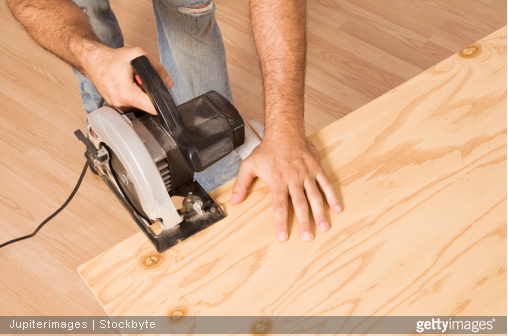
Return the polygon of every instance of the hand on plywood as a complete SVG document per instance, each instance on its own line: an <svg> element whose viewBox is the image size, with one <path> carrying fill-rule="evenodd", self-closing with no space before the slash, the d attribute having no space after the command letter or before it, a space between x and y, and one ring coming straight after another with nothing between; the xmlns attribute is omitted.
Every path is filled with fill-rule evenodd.
<svg viewBox="0 0 508 336"><path fill-rule="evenodd" d="M135 81L132 67L129 61L143 55L147 56L153 66L159 75L163 80L167 88L171 88L174 84L166 69L156 60L151 57L146 51L139 47L129 48L125 47L117 49L106 48L99 51L96 57L90 60L89 65L86 69L86 74L92 81L101 95L108 104L110 106L121 109L135 107L155 115L156 113L155 108L147 95L142 90Z"/></svg>
<svg viewBox="0 0 508 336"><path fill-rule="evenodd" d="M338 214L342 209L337 196L321 165L318 152L312 143L305 137L289 138L284 139L266 136L261 143L246 160L242 162L238 176L233 188L233 192L230 204L238 204L244 200L249 186L256 176L268 184L272 194L276 237L281 241L286 241L288 237L288 197L291 197L301 236L304 241L311 241L313 237L310 222L309 205L310 205L316 226L321 231L327 231L329 227L324 210L324 204L321 191L325 196L330 208Z"/></svg>

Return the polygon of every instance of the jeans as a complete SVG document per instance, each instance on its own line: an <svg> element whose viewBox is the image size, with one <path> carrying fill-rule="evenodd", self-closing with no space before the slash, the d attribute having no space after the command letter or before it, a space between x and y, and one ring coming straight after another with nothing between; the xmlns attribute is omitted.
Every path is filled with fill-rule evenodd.
<svg viewBox="0 0 508 336"><path fill-rule="evenodd" d="M215 7L213 0L208 1L196 0L153 0L161 63L167 70L174 82L174 87L169 90L177 106L181 104L211 90L215 90L232 102L232 98L227 69L225 50L219 28L214 15ZM110 7L109 0L71 0L82 9L87 16L96 35L102 43L113 48L123 47L123 36L116 18ZM236 177L241 161L237 153L233 152L203 171L195 174L194 178L208 192ZM97 108L101 97L93 83L80 73L75 71L78 77L84 109L89 113ZM190 8L199 6L210 3L203 8Z"/></svg>

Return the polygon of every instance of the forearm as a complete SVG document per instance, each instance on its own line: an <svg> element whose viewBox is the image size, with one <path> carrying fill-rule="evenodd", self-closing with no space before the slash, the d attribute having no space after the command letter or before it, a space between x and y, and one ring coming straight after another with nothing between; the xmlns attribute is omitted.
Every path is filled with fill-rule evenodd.
<svg viewBox="0 0 508 336"><path fill-rule="evenodd" d="M292 135L297 134L304 135L304 89L305 67L306 37L306 0L273 1L269 0L250 0L250 8L254 37L261 64L265 94L266 130L267 135L275 134Z"/></svg>
<svg viewBox="0 0 508 336"><path fill-rule="evenodd" d="M97 38L86 16L82 10L72 2L68 0L39 0L35 1L23 0L7 0L8 5L13 15L25 28L31 37L43 47L88 76L88 69L93 68L93 64L99 62L100 54L108 49Z"/></svg>

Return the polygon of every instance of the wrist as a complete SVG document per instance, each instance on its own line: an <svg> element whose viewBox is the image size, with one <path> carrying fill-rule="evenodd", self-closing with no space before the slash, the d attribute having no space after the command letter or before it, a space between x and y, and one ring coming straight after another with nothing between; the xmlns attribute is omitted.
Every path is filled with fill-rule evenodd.
<svg viewBox="0 0 508 336"><path fill-rule="evenodd" d="M286 142L294 142L305 141L306 138L305 133L304 125L298 125L294 123L288 122L279 122L273 125L269 126L265 128L264 138L269 141Z"/></svg>
<svg viewBox="0 0 508 336"><path fill-rule="evenodd" d="M284 110L277 111L269 110L265 111L267 116L265 126L265 137L282 138L305 138L305 130L303 109L295 109L286 106Z"/></svg>
<svg viewBox="0 0 508 336"><path fill-rule="evenodd" d="M86 77L92 80L93 75L97 73L102 72L100 69L108 64L112 54L113 49L99 42L95 41L85 41L78 46L76 54L80 56L78 60L78 70L82 72Z"/></svg>

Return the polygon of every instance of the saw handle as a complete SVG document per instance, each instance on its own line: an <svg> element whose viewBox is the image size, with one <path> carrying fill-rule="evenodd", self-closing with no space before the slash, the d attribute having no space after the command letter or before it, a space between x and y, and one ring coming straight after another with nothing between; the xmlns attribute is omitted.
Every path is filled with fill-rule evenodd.
<svg viewBox="0 0 508 336"><path fill-rule="evenodd" d="M185 125L176 105L168 91L164 83L146 56L141 56L132 60L131 63L135 76L135 80L144 92L148 95L152 102L163 126L173 137L180 138L185 143L190 143L190 135L186 129Z"/></svg>
<svg viewBox="0 0 508 336"><path fill-rule="evenodd" d="M146 56L141 56L130 61L135 75L135 79L138 84L151 100L159 117L161 125L173 138L177 143L185 159L193 171L201 171L206 168L200 157L197 148L193 145L192 137L184 122L174 101L167 89L164 83Z"/></svg>
<svg viewBox="0 0 508 336"><path fill-rule="evenodd" d="M211 91L180 106L186 112L187 118L191 115L197 115L204 109L214 114L217 122L223 125L227 125L227 130L221 129L217 123L211 124L213 128L205 131L206 136L195 138L183 120L179 110L164 83L146 56L141 56L131 61L136 81L151 100L159 117L161 125L171 136L177 144L180 151L190 168L195 172L200 172L231 152L235 148L244 143L244 136L243 121L235 108L226 98L215 92ZM206 104L200 104L202 100Z"/></svg>

